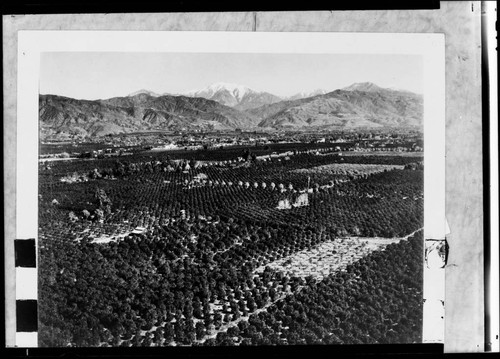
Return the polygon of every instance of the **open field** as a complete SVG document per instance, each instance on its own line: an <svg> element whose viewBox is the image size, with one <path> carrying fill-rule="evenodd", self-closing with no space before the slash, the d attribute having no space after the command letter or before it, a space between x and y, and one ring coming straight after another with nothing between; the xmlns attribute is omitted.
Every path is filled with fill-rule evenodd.
<svg viewBox="0 0 500 359"><path fill-rule="evenodd" d="M331 274L343 269L348 265L353 263L375 250L382 250L388 245L392 243L398 243L402 240L406 240L408 236L398 238L342 238L326 241L313 248L300 251L291 255L269 263L266 266L290 276L304 278L311 277L317 280L321 280ZM264 272L265 267L261 266L254 271L259 274Z"/></svg>
<svg viewBox="0 0 500 359"><path fill-rule="evenodd" d="M365 156L387 156L391 157L395 156L406 157L414 157L419 158L423 157L423 152L398 152L388 151L373 150L369 151L346 151L341 154L344 156L350 157Z"/></svg>
<svg viewBox="0 0 500 359"><path fill-rule="evenodd" d="M402 169L405 167L401 165L390 165L368 164L359 164L342 163L338 164L332 164L324 165L306 169L299 169L294 172L301 173L322 173L336 175L361 175L377 173L390 170L398 169Z"/></svg>

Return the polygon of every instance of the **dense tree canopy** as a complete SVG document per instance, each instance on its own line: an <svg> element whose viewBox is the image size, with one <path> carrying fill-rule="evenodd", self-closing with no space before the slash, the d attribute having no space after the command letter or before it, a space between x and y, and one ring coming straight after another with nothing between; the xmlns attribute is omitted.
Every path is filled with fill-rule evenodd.
<svg viewBox="0 0 500 359"><path fill-rule="evenodd" d="M415 157L383 156L320 156L300 152L286 160L258 161L252 154L259 155L259 149L253 149L246 154L249 165L218 163L197 167L198 157L186 158L180 166L173 158L137 156L127 160L80 160L81 164L59 163L40 172L39 243L39 278L40 346L117 346L183 345L312 344L418 342L421 320L421 237L388 245L384 251L375 252L320 281L291 275L269 267L262 271L256 269L301 251L310 250L322 243L353 235L367 237L401 237L423 227L423 170L415 164ZM299 173L295 169L340 163L403 165L407 168L368 174ZM318 183L308 193L308 205L284 210L276 209L278 201L307 188L308 183ZM89 174L86 181L60 181L64 177L75 172L76 168ZM135 227L145 227L145 232L131 233ZM281 192L273 184L284 184Z"/></svg>

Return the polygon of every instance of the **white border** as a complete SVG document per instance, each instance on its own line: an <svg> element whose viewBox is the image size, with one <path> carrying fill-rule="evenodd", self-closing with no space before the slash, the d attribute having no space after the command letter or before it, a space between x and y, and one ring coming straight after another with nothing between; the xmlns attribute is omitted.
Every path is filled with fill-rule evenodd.
<svg viewBox="0 0 500 359"><path fill-rule="evenodd" d="M38 283L37 268L30 268L16 267L16 300L34 300L38 299L37 290L38 292Z"/></svg>
<svg viewBox="0 0 500 359"><path fill-rule="evenodd" d="M37 347L32 343L38 343L38 333L36 332L17 332L15 336L16 346L19 347L24 348Z"/></svg>
<svg viewBox="0 0 500 359"><path fill-rule="evenodd" d="M499 224L498 220L499 216L499 177L498 152L499 148L498 137L498 58L495 39L497 34L495 27L497 15L497 2L485 2L486 12L487 52L489 67L489 94L490 138L490 219L490 257L484 260L489 260L490 264L489 299L490 306L484 309L489 310L490 319L489 328L490 334L490 338L485 338L491 342L491 352L500 352L499 336L500 332L499 314L499 237Z"/></svg>
<svg viewBox="0 0 500 359"><path fill-rule="evenodd" d="M16 210L17 238L37 238L38 174L38 92L40 57L41 52L167 52L256 53L363 54L410 54L421 55L423 60L424 92L424 146L425 150L424 193L424 238L444 239L445 233L445 51L444 34L412 33L339 33L309 32L305 33L223 32L191 31L185 32L139 31L18 31L17 153L17 200ZM444 328L444 321L430 322L432 315L424 310L424 342L442 342L443 338L425 336L429 328L436 329L436 325ZM424 284L424 297L428 286L433 284L426 280ZM444 300L444 285L439 284L440 288Z"/></svg>

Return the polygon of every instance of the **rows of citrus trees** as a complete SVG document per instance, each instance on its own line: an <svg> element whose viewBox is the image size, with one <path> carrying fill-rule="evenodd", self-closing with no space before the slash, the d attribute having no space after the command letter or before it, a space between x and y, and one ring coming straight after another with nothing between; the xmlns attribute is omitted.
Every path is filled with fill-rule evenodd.
<svg viewBox="0 0 500 359"><path fill-rule="evenodd" d="M269 270L259 279L254 278L253 272L256 267L270 261L274 255L280 256L312 245L311 238L316 237L315 241L323 240L321 234L296 227L266 229L244 223L219 221L215 222L177 219L168 226L161 226L144 235L127 237L123 240L105 245L96 244L84 239L79 242L68 240L62 237L49 236L40 240L40 300L41 340L44 345L100 345L104 343L131 345L145 345L155 333L162 333L157 339L161 344L191 344L195 338L200 339L223 324L261 308L275 298L277 291L290 291L301 281ZM272 248L281 242L288 242L287 251L273 253ZM262 244L278 232L283 232L270 247Z"/></svg>
<svg viewBox="0 0 500 359"><path fill-rule="evenodd" d="M50 163L49 166L59 173L69 173L81 171L85 172L94 169L97 165L98 169L113 168L117 158L129 163L140 163L148 161L188 160L220 162L221 161L233 161L241 157L267 156L273 153L282 153L287 152L296 154L301 153L309 153L313 150L317 149L324 153L329 153L335 144L316 144L294 143L289 143L285 144L273 144L257 146L233 146L215 149L185 150L149 151L145 151L138 148L127 148L129 156L107 157L103 154L97 159L93 158L85 159L77 159L66 161ZM72 152L66 148L67 146L42 146L40 152L43 154L51 153ZM78 146L81 151L102 150L107 147L103 144L95 144L93 148L89 146ZM344 148L352 147L352 144L342 144ZM47 168L46 163L40 168Z"/></svg>
<svg viewBox="0 0 500 359"><path fill-rule="evenodd" d="M304 155L299 154L286 161L257 163L236 168L214 166L188 171L163 171L158 166L119 175L115 180L100 178L90 182L68 184L57 180L64 166L45 171L40 178L40 266L40 290L39 299L41 344L47 346L58 345L189 345L205 339L223 326L248 315L276 301L278 293L295 293L302 284L301 278L287 277L279 272L267 270L260 276L254 277L255 268L336 237L350 234L390 236L409 233L422 226L422 171L414 168L385 172L338 183L311 193L309 206L287 210L275 209L277 201L290 193L263 187L261 183L286 179L295 189L303 186L307 180L304 175L289 176L290 170L305 166L317 166L328 157L330 162L337 157ZM143 235L127 236L122 240L103 245L91 242L98 232L112 233L121 227L132 228L142 225L149 230ZM96 193L105 193L110 209L101 223L83 214L99 210L102 205L96 198ZM212 184L190 187L185 184L204 172ZM257 182L259 186L246 188L241 182ZM250 337L241 338L242 343L254 340Z"/></svg>
<svg viewBox="0 0 500 359"><path fill-rule="evenodd" d="M66 345L92 346L106 345L142 346L157 345L188 345L204 339L226 323L243 318L276 300L277 293L285 292L296 293L277 302L265 311L250 316L247 324L240 322L237 330L233 328L217 335L215 340L208 339L204 344L250 344L385 343L418 342L421 328L421 270L422 256L420 236L388 247L384 252L377 252L317 284L308 280L305 289L297 293L299 286L306 284L299 278L290 278L268 269L263 276L255 278L252 274L257 264L265 262L257 248L250 246L244 251L221 257L213 256L210 233L198 245L188 246L190 257L183 256L186 247L178 244L183 234L174 232L165 236L145 236L139 240L131 238L105 246L84 242L79 244L63 241L44 243L42 247L40 310L40 339L43 346Z"/></svg>
<svg viewBox="0 0 500 359"><path fill-rule="evenodd" d="M141 203L150 208L151 202L164 202L166 198L174 203L187 202L202 198L207 195L222 200L229 198L236 198L238 203L242 203L238 197L250 196L249 201L259 202L268 197L272 204L276 199L276 193L271 193L273 188L277 190L281 184L285 189L304 190L309 186L314 189L327 185L334 185L346 181L345 175L334 175L322 173L296 173L295 169L313 168L320 165L328 164L343 163L343 158L327 156L315 156L310 154L293 156L288 160L274 160L270 162L257 162L250 165L233 168L214 166L200 167L186 171L177 170L165 171L166 168L173 168L170 160L158 160L135 163L113 162L113 168L100 167L89 171L96 180L82 183L67 184L59 181L61 174L69 170L67 163L58 163L56 167L41 173L40 177L42 201L52 201L51 195L58 196L57 200L65 208L78 213L93 206L87 199L95 190L96 186L103 187L113 199L116 206L122 205L128 209L135 207ZM345 157L349 163L408 163L413 159L402 157L379 157L358 156L360 157ZM199 174L207 177L203 184L205 189L193 189L191 193L186 194L185 185L192 183ZM263 190L260 195L242 191L246 186ZM366 177L352 174L347 180ZM105 181L104 178L114 178L114 181ZM209 213L213 213L213 208L209 208ZM173 163L178 168L179 163Z"/></svg>
<svg viewBox="0 0 500 359"><path fill-rule="evenodd" d="M253 162L254 172L267 167L273 167L276 173L298 169L305 169L335 163L373 164L388 165L403 165L423 159L421 157L387 156L342 156L335 153L324 156L318 156L312 153L296 150L288 152L295 154L287 157L273 157L269 156L259 160L255 158L257 153L251 148L236 148L224 151L228 154L222 161L217 154L218 150L206 150L202 152L207 154L202 158L193 154L178 158L178 151L154 152L139 152L129 156L115 158L91 159L84 159L54 162L49 164L41 164L40 169L42 176L61 177L75 172L81 175L87 175L91 178L96 178L91 173L96 171L103 177L127 177L134 174L147 174L155 172L162 172L173 169L182 172L181 162L191 163L191 168L196 163L210 164L228 168L235 166L239 159L243 159Z"/></svg>
<svg viewBox="0 0 500 359"><path fill-rule="evenodd" d="M385 251L374 252L356 263L347 267L346 271L332 275L320 282L310 281L300 293L280 300L265 311L250 316L248 322L242 322L211 339L205 341L204 345L236 345L325 344L370 344L415 343L421 342L423 306L422 285L422 235L418 234L406 241L389 245Z"/></svg>
<svg viewBox="0 0 500 359"><path fill-rule="evenodd" d="M422 220L423 205L422 192L423 171L399 170L377 174L324 188L309 194L309 206L287 210L275 209L280 199L296 196L290 189L283 193L277 189L245 187L236 184L226 185L201 186L189 189L182 185L183 181L176 183L165 183L160 180L140 181L122 180L97 182L112 200L113 210L107 221L111 223L128 223L132 226L148 226L159 224L170 217L177 216L183 210L191 217L221 216L225 218L235 218L266 223L283 223L291 221L305 225L333 228L341 235L383 236L388 237L404 235L418 228ZM93 211L98 207L93 198L96 188L96 183L87 182L68 185L63 183L54 183L49 185L53 191L42 194L40 210L40 221L47 224L53 222L54 218L59 220L67 216L69 211L78 214L82 220L84 211ZM83 222L81 226L91 226L91 223ZM53 206L54 196L59 205Z"/></svg>

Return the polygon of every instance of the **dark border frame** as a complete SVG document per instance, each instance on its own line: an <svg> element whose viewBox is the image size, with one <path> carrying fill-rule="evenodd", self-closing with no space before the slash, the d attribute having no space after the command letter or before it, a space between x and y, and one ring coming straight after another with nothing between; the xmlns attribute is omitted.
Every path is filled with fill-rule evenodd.
<svg viewBox="0 0 500 359"><path fill-rule="evenodd" d="M72 2L57 0L25 1L19 2L12 0L4 0L2 4L2 14L52 14L75 13L123 13L132 12L136 13L157 12L207 12L272 11L285 11L344 10L411 10L440 9L440 1L432 0L412 1L402 1L388 0L368 2L334 2L322 0L312 0L304 2L280 0L276 1L256 0L243 2L224 0L205 1L201 0L174 0L161 2L149 0L137 2L100 1L96 0L77 2Z"/></svg>

